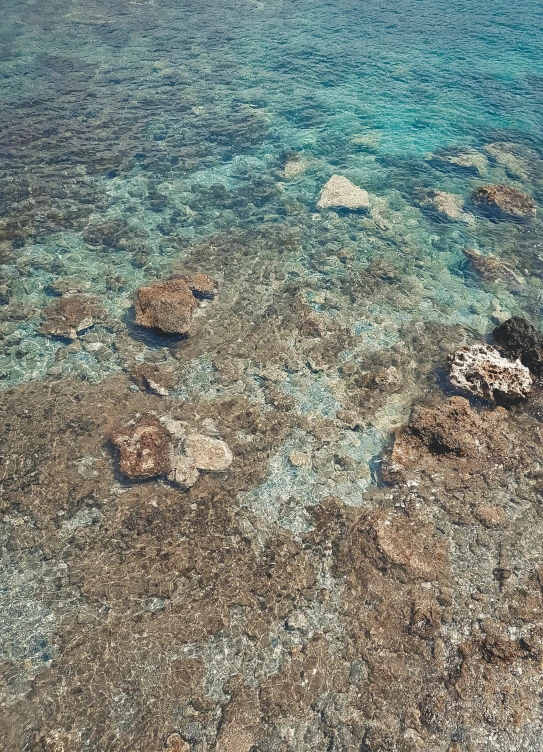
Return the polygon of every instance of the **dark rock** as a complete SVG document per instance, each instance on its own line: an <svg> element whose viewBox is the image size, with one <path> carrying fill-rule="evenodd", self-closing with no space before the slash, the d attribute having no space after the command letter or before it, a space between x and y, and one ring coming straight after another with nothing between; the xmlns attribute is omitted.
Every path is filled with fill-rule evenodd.
<svg viewBox="0 0 543 752"><path fill-rule="evenodd" d="M74 340L77 338L79 332L89 328L104 319L106 315L106 311L98 302L95 297L83 295L63 296L44 310L46 319L38 331L48 336L56 336Z"/></svg>
<svg viewBox="0 0 543 752"><path fill-rule="evenodd" d="M495 328L493 332L494 339L500 350L509 358L518 358L530 371L538 376L543 373L543 335L539 333L531 323L520 317L514 316Z"/></svg>
<svg viewBox="0 0 543 752"><path fill-rule="evenodd" d="M144 414L136 423L132 424L113 434L112 439L120 454L119 468L123 474L132 479L145 479L167 474L171 468L171 451L172 437L170 433L153 414Z"/></svg>
<svg viewBox="0 0 543 752"><path fill-rule="evenodd" d="M197 305L197 301L186 282L181 279L175 279L140 288L137 293L137 297L135 309L137 324L150 328L157 329L168 334L187 334L190 329L193 312Z"/></svg>
<svg viewBox="0 0 543 752"><path fill-rule="evenodd" d="M479 207L504 219L530 219L536 216L536 206L531 196L507 185L485 185L475 190L472 195L473 202Z"/></svg>

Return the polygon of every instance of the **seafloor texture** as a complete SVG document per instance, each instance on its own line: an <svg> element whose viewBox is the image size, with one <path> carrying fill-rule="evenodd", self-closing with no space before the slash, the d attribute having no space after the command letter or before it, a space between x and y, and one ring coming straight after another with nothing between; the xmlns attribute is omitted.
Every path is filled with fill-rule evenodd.
<svg viewBox="0 0 543 752"><path fill-rule="evenodd" d="M0 39L0 401L1 437L0 750L10 752L534 752L543 751L543 340L522 321L491 334L513 315L540 326L543 300L543 14L540 3L335 0L202 0L3 0ZM474 377L469 364L483 352L488 357Z"/></svg>

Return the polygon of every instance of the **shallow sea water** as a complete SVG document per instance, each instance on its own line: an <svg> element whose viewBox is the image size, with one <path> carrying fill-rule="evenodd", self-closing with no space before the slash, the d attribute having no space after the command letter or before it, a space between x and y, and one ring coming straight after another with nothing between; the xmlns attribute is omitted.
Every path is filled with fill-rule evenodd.
<svg viewBox="0 0 543 752"><path fill-rule="evenodd" d="M30 413L65 380L81 390L110 390L121 417L123 398L114 394L135 363L158 363L175 371L177 381L168 398L148 405L159 413L197 402L201 414L242 399L256 410L287 410L289 420L262 450L266 471L229 489L243 531L254 533L264 549L275 531L298 540L314 528L308 511L331 494L354 508L369 504L366 494L380 485L380 455L419 398L446 389L445 354L460 344L481 340L510 315L523 315L539 327L543 303L543 8L538 0L441 3L431 0L343 0L149 1L3 0L0 37L0 388L15 396L27 385ZM65 619L79 618L89 596L83 584L62 580L74 540L64 533L67 545L51 554L15 548L2 572L6 597L0 652L15 672L3 696L3 708L18 707L67 646L60 639ZM194 750L213 749L221 712L209 711L206 728L197 710L160 710L156 731L133 721L157 692L142 653L130 681L142 683L140 706L125 687L107 694L111 719L67 715L34 746L21 730L4 749L150 749L169 723ZM219 300L197 311L195 331L184 342L153 335L134 324L133 304L136 288L180 270L208 272L219 281ZM291 651L292 631L282 625L261 653L241 642L243 629L207 630L207 642L192 637L173 652L203 661L209 696L222 708L229 681L244 669L256 687L281 666L281 642ZM100 527L104 503L91 459L77 458L86 496L64 506L53 523L28 511L23 500L3 521L7 531L31 518L40 530ZM61 292L96 295L108 314L72 342L39 333L45 310ZM506 183L532 195L539 210L531 223L497 222L477 213L469 201L473 190L486 183ZM370 212L317 211L318 193L332 174L343 175L370 193ZM471 269L462 251L469 247L497 256L514 270L514 280L484 281ZM424 205L421 196L431 189L456 195L463 209L454 220ZM283 729L261 750L306 750ZM307 612L314 625L336 622L335 609L314 603ZM39 429L53 446L59 429L53 410ZM306 749L352 749L339 735L330 747L307 735ZM116 475L105 495L132 494L131 486ZM97 624L111 604L98 595L89 610ZM485 736L483 750L534 749L529 746L505 747ZM312 460L298 467L288 459L296 451ZM236 437L251 446L250 428L238 428ZM233 607L231 625L246 623ZM450 160L469 154L469 167ZM323 565L321 585L332 577ZM300 167L289 176L286 165Z"/></svg>

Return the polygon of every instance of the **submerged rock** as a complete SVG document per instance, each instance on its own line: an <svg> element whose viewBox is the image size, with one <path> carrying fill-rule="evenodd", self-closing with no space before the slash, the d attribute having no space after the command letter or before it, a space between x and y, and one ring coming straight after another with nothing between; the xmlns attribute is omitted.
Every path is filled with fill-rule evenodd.
<svg viewBox="0 0 543 752"><path fill-rule="evenodd" d="M531 196L507 185L485 185L475 190L472 195L473 202L479 207L504 219L530 219L536 216L536 206Z"/></svg>
<svg viewBox="0 0 543 752"><path fill-rule="evenodd" d="M543 336L531 323L520 317L514 316L493 330L494 339L500 349L508 358L517 358L535 375L540 376L543 372Z"/></svg>
<svg viewBox="0 0 543 752"><path fill-rule="evenodd" d="M190 329L193 312L197 305L196 299L187 283L182 279L173 279L140 288L137 293L137 297L135 309L136 323L145 327L159 330L167 334L187 334Z"/></svg>
<svg viewBox="0 0 543 752"><path fill-rule="evenodd" d="M492 254L485 255L474 249L464 249L463 253L468 258L473 269L482 279L489 282L493 282L499 279L509 282L518 283L522 281L520 277L516 275L513 269L507 264Z"/></svg>
<svg viewBox="0 0 543 752"><path fill-rule="evenodd" d="M320 209L331 208L343 208L352 210L365 209L370 207L369 194L365 190L355 185L345 177L337 175L333 175L325 185L322 190L316 207Z"/></svg>
<svg viewBox="0 0 543 752"><path fill-rule="evenodd" d="M484 344L478 344L461 348L449 357L449 365L451 382L456 386L477 396L492 400L513 400L524 399L530 394L532 386L532 379L528 369L518 360L513 361L503 358L497 350L491 346Z"/></svg>
<svg viewBox="0 0 543 752"><path fill-rule="evenodd" d="M309 163L303 159L289 159L286 163L284 169L284 175L285 179L289 180L294 178L303 173L307 168Z"/></svg>
<svg viewBox="0 0 543 752"><path fill-rule="evenodd" d="M476 171L481 175L487 172L488 168L488 160L484 155L478 152L462 152L455 155L451 155L445 159L446 161L455 166Z"/></svg>
<svg viewBox="0 0 543 752"><path fill-rule="evenodd" d="M426 205L432 206L438 213L447 217L453 220L459 220L464 218L463 207L463 200L461 196L456 195L437 190L429 191L427 196Z"/></svg>
<svg viewBox="0 0 543 752"><path fill-rule="evenodd" d="M138 421L113 434L112 440L119 451L120 457L119 467L121 472L131 479L145 479L168 474L172 468L171 449L172 436L168 430L162 425L157 417L151 414L141 415Z"/></svg>
<svg viewBox="0 0 543 752"><path fill-rule="evenodd" d="M528 161L519 154L517 145L507 142L494 142L485 147L486 152L499 164L503 166L509 174L522 180L528 179ZM531 157L537 159L537 154L533 151Z"/></svg>
<svg viewBox="0 0 543 752"><path fill-rule="evenodd" d="M98 302L96 298L84 295L63 296L46 308L44 312L46 319L39 330L42 334L67 338L73 340L77 339L78 333L87 329L103 320L106 315L106 311Z"/></svg>

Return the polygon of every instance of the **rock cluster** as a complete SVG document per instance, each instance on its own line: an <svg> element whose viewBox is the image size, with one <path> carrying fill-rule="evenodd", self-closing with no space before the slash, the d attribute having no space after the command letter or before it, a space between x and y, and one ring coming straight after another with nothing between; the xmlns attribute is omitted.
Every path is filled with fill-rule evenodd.
<svg viewBox="0 0 543 752"><path fill-rule="evenodd" d="M338 208L342 208L355 211L356 210L369 208L370 204L369 195L365 190L355 185L345 177L337 175L333 175L325 185L322 190L317 205L317 209Z"/></svg>
<svg viewBox="0 0 543 752"><path fill-rule="evenodd" d="M480 208L503 219L512 219L521 220L532 219L536 213L536 206L531 196L507 185L484 185L475 190L472 195L472 201Z"/></svg>
<svg viewBox="0 0 543 752"><path fill-rule="evenodd" d="M191 326L193 313L198 304L198 299L214 297L217 291L217 284L210 276L203 274L177 275L171 279L140 288L137 292L137 296L135 308L135 319L137 324L168 334L187 335Z"/></svg>
<svg viewBox="0 0 543 752"><path fill-rule="evenodd" d="M197 482L201 471L212 472L225 471L232 464L233 456L227 444L220 439L188 430L185 425L166 416L160 420L155 414L145 414L113 434L112 440L119 452L119 470L130 479L145 479L163 476L184 488L189 488Z"/></svg>
<svg viewBox="0 0 543 752"><path fill-rule="evenodd" d="M532 380L529 370L518 360L512 361L502 357L498 351L490 345L482 344L476 344L469 347L462 347L449 357L450 380L454 385L477 396L496 401L525 399L530 393L532 388Z"/></svg>

